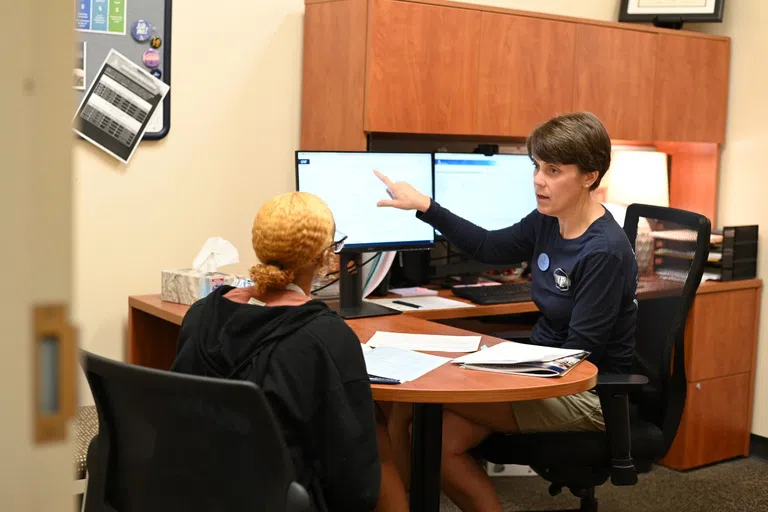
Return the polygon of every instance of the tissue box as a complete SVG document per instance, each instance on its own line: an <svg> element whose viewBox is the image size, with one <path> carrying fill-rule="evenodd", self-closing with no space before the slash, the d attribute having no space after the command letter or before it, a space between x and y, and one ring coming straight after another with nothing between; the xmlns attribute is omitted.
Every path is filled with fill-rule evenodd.
<svg viewBox="0 0 768 512"><path fill-rule="evenodd" d="M223 285L237 285L241 281L236 275L217 272L206 272L194 269L161 270L161 300L190 305L209 294L217 288Z"/></svg>

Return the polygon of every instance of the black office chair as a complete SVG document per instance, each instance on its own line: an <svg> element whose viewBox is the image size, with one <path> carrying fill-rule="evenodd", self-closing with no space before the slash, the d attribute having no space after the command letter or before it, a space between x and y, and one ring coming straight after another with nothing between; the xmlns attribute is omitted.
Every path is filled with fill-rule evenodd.
<svg viewBox="0 0 768 512"><path fill-rule="evenodd" d="M88 478L84 511L145 512L179 510L187 512L241 511L268 512L279 511L300 512L311 511L310 499L305 489L294 481L294 470L282 436L263 393L254 383L191 376L120 363L83 351L83 365L98 411L99 431L89 447L87 462Z"/></svg>
<svg viewBox="0 0 768 512"><path fill-rule="evenodd" d="M652 297L639 302L635 357L632 375L599 375L597 387L606 425L606 432L566 432L492 436L474 450L477 455L495 464L519 464L528 466L551 483L550 494L555 495L567 488L580 499L580 512L597 512L595 487L603 484L609 477L615 486L627 486L636 484L638 470L646 471L668 451L675 437L681 418L686 397L685 352L684 340L686 321L708 258L711 226L709 220L701 215L676 209L632 204L627 211L624 230L642 262L640 285L654 291ZM665 237L676 239L678 255L677 259L652 256L658 238L657 231L668 231Z"/></svg>

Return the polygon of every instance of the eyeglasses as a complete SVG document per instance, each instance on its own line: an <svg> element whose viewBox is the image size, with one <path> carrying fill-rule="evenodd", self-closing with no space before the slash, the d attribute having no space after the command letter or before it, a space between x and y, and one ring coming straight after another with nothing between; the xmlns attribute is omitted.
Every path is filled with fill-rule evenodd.
<svg viewBox="0 0 768 512"><path fill-rule="evenodd" d="M333 252L337 254L340 253L344 246L345 240L349 237L341 232L337 230L334 235L334 242L330 247L332 248Z"/></svg>

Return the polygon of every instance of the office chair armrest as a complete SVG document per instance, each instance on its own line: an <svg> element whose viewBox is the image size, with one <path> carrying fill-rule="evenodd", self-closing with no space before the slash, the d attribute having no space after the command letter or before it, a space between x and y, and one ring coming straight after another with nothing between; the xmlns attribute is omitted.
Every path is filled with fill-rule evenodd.
<svg viewBox="0 0 768 512"><path fill-rule="evenodd" d="M631 454L631 438L628 393L641 387L649 381L646 377L638 375L615 375L607 374L598 376L598 383L596 389L599 395L605 423L607 436L610 443L612 463L611 472L611 482L618 487L637 484L637 474Z"/></svg>
<svg viewBox="0 0 768 512"><path fill-rule="evenodd" d="M640 375L618 374L606 374L604 375L598 375L598 380L596 388L600 391L604 389L612 393L628 393L637 390L649 382L647 377Z"/></svg>

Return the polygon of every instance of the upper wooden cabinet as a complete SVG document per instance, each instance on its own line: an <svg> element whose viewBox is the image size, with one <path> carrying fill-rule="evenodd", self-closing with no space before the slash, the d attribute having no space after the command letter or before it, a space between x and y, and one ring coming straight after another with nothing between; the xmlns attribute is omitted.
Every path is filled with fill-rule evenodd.
<svg viewBox="0 0 768 512"><path fill-rule="evenodd" d="M576 25L571 23L513 16L496 13L483 13L480 40L477 134L489 135L527 134L543 121L559 113L570 111L572 106L573 55L576 32Z"/></svg>
<svg viewBox="0 0 768 512"><path fill-rule="evenodd" d="M724 143L725 138L730 52L730 41L661 34L657 36L658 44L656 74L656 106L654 114L654 140L665 141L706 142Z"/></svg>
<svg viewBox="0 0 768 512"><path fill-rule="evenodd" d="M573 111L590 111L600 118L612 139L649 141L653 139L654 81L656 62L656 34L584 24L578 26L575 48L575 73L573 93Z"/></svg>
<svg viewBox="0 0 768 512"><path fill-rule="evenodd" d="M474 134L477 111L478 79L478 64L481 12L477 11L387 0L371 0L370 6L367 114L365 126L367 132L398 132L440 134Z"/></svg>
<svg viewBox="0 0 768 512"><path fill-rule="evenodd" d="M729 60L729 39L720 37L628 24L602 22L438 0L306 0L301 145L304 149L367 149L366 134L380 132L392 133L500 137L525 137L538 124L559 113L587 110L600 116L613 140L720 143L724 142Z"/></svg>

